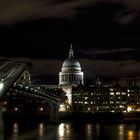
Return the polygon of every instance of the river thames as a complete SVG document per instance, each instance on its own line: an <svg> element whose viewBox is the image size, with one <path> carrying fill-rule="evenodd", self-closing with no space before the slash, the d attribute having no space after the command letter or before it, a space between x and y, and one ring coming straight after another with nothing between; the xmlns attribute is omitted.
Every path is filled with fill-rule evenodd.
<svg viewBox="0 0 140 140"><path fill-rule="evenodd" d="M97 124L91 123L75 123L67 122L61 123L57 125L53 125L48 123L37 122L33 124L27 123L28 124L25 123L13 122L11 123L7 123L5 126L5 139L8 140L140 140L140 125L138 124L129 123L125 124L112 124L100 123L102 124L96 123Z"/></svg>

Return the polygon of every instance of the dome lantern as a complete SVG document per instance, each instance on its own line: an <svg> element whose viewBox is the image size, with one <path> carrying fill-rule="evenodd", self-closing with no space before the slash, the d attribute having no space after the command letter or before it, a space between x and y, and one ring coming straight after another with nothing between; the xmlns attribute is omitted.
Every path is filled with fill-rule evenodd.
<svg viewBox="0 0 140 140"><path fill-rule="evenodd" d="M72 43L70 46L69 54L69 58L74 58L74 53L72 47Z"/></svg>

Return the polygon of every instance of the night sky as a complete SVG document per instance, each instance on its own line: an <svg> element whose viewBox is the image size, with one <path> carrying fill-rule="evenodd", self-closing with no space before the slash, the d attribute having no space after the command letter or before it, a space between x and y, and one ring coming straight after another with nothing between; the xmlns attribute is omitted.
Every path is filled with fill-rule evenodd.
<svg viewBox="0 0 140 140"><path fill-rule="evenodd" d="M140 0L11 0L0 0L0 49L1 47L0 55L0 59L6 58L11 59L25 61L32 63L32 69L31 73L34 78L40 78L48 84L58 84L58 74L61 69L62 63L68 56L68 54L70 43L72 43L76 58L78 59L84 72L86 81L94 81L94 78L98 75L107 79L122 77L134 76L139 77L140 75Z"/></svg>

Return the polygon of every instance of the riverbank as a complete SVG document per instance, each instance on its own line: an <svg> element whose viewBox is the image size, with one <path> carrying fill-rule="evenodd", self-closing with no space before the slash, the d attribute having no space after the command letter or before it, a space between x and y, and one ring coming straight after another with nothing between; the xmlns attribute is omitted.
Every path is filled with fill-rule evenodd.
<svg viewBox="0 0 140 140"><path fill-rule="evenodd" d="M66 122L83 123L140 123L140 113L117 113L103 112L93 113L89 113L67 112L61 112L59 113L59 117L58 119L60 123L62 122ZM3 114L3 118L5 122L9 121L14 122L33 122L50 122L50 115L47 113L35 113L25 112L23 113L5 113Z"/></svg>
<svg viewBox="0 0 140 140"><path fill-rule="evenodd" d="M79 113L75 112L73 113L69 112L67 113L61 112L60 115L60 121L61 121L65 122L70 121L78 123L82 122L89 123L133 123L135 122L140 123L140 113L114 113L106 112L90 113Z"/></svg>

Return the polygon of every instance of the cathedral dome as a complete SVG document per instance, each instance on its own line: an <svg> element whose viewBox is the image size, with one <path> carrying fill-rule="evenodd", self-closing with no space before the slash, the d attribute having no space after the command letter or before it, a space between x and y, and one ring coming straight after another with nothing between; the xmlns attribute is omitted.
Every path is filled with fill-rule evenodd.
<svg viewBox="0 0 140 140"><path fill-rule="evenodd" d="M66 59L63 63L62 67L62 71L68 71L66 70L70 71L69 70L81 71L81 67L79 62L77 62L79 61L73 58L70 58Z"/></svg>
<svg viewBox="0 0 140 140"><path fill-rule="evenodd" d="M78 59L77 61L74 57L72 46L70 48L69 54L69 58L64 61L62 65L62 72L76 71L81 71L81 67L79 61L78 63Z"/></svg>

